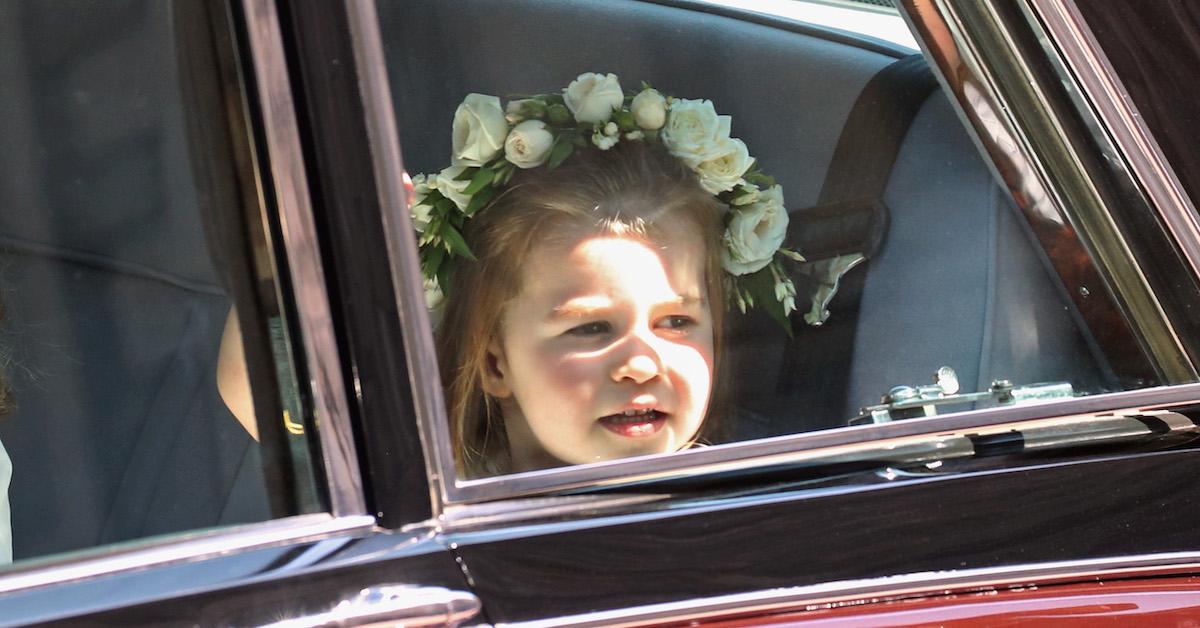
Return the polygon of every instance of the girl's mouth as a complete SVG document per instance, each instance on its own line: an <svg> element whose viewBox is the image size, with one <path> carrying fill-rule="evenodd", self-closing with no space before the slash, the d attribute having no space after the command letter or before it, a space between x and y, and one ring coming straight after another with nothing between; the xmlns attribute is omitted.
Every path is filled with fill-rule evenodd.
<svg viewBox="0 0 1200 628"><path fill-rule="evenodd" d="M621 436L633 438L650 436L658 432L666 422L667 414L653 409L642 409L640 410L627 410L621 413L601 417L599 421L606 429Z"/></svg>

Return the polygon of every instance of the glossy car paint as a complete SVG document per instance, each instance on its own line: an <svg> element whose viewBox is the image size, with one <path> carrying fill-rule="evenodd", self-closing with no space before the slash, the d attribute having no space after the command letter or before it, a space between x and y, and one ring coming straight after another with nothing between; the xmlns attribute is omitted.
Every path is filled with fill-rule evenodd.
<svg viewBox="0 0 1200 628"><path fill-rule="evenodd" d="M1057 585L1042 587L1035 585L889 600L853 600L801 610L750 618L719 620L700 624L717 628L737 628L747 626L781 626L798 625L824 627L857 626L923 626L932 625L962 627L981 626L1041 626L1050 623L1056 626L1125 626L1134 624L1148 628L1163 626L1193 626L1200 611L1200 576L1125 581L1119 580Z"/></svg>
<svg viewBox="0 0 1200 628"><path fill-rule="evenodd" d="M362 234L379 229L360 109L336 98L353 90L354 67L341 13L312 1L285 4L283 16L298 73L294 88L305 93L302 122L318 188L314 207L327 240L321 249L333 270L348 373L369 373L357 389L348 383L369 465L364 475L371 507L385 527L285 544L17 592L0 599L0 623L56 620L91 625L254 624L323 611L363 588L388 583L420 584L472 591L484 601L483 621L500 623L586 615L600 611L921 572L950 572L1069 560L1195 551L1200 499L1191 488L1200 469L1200 451L1133 452L1098 448L1065 455L951 465L923 475L891 475L857 467L825 480L801 471L775 473L656 494L648 486L640 506L607 508L585 502L548 517L474 525L432 518L410 394L402 384L415 377L384 341L400 343L396 318L363 306L388 301L390 287L359 270L384 266L384 242ZM764 621L820 620L878 624L1047 619L1096 620L1107 615L1118 618L1186 619L1196 603L1196 576L1152 578L966 592L860 604L856 597ZM515 509L544 507L546 499L515 501Z"/></svg>

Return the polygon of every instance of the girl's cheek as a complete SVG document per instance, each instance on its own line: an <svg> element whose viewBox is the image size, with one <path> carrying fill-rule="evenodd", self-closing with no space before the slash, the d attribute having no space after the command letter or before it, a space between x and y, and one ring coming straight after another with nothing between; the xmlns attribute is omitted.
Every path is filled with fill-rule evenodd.
<svg viewBox="0 0 1200 628"><path fill-rule="evenodd" d="M593 369L599 360L599 356L582 353L569 346L562 346L562 342L553 341L540 344L531 354L532 360L526 367L540 371L540 379L554 386L570 385L584 377Z"/></svg>

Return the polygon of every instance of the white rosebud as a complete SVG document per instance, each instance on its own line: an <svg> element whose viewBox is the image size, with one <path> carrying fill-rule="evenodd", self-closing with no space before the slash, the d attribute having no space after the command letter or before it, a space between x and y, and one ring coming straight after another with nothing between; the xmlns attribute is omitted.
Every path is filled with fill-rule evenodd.
<svg viewBox="0 0 1200 628"><path fill-rule="evenodd" d="M509 101L505 107L505 117L507 122L514 125L525 119L526 108L526 104L533 101L531 99L520 99Z"/></svg>
<svg viewBox="0 0 1200 628"><path fill-rule="evenodd" d="M633 98L631 105L631 111L638 126L646 130L655 130L660 128L665 124L667 112L667 100L655 89L646 89Z"/></svg>
<svg viewBox="0 0 1200 628"><path fill-rule="evenodd" d="M763 191L758 201L735 210L723 238L722 263L724 268L733 275L744 275L758 271L771 262L775 253L780 247L786 234L789 217L785 207L781 187L777 184Z"/></svg>
<svg viewBox="0 0 1200 628"><path fill-rule="evenodd" d="M584 73L571 82L564 91L564 103L578 122L591 123L606 123L611 117L613 110L621 106L625 96L615 74Z"/></svg>
<svg viewBox="0 0 1200 628"><path fill-rule="evenodd" d="M423 283L425 300L428 309L433 310L439 306L444 299L444 295L436 279L437 278L424 278Z"/></svg>
<svg viewBox="0 0 1200 628"><path fill-rule="evenodd" d="M481 166L495 157L502 147L509 129L505 114L501 107L499 97L473 93L467 96L455 112L452 131L452 163L456 165Z"/></svg>
<svg viewBox="0 0 1200 628"><path fill-rule="evenodd" d="M455 180L467 167L462 165L452 165L442 170L438 175L437 188L442 195L454 202L460 210L465 210L470 201L471 197L463 193L470 183L470 180Z"/></svg>
<svg viewBox="0 0 1200 628"><path fill-rule="evenodd" d="M795 311L795 299L796 291L793 282L785 276L781 276L773 266L772 273L776 282L774 287L776 300L782 305L784 316L788 316L791 312Z"/></svg>
<svg viewBox="0 0 1200 628"><path fill-rule="evenodd" d="M428 226L431 219L432 206L423 203L432 189L436 189L438 175L432 175L418 174L412 178L413 192L410 198L410 207L413 226L416 231L422 233Z"/></svg>
<svg viewBox="0 0 1200 628"><path fill-rule="evenodd" d="M605 135L610 136L615 136L619 133L619 129L616 123L609 121L604 127L603 131Z"/></svg>
<svg viewBox="0 0 1200 628"><path fill-rule="evenodd" d="M505 143L505 156L508 161L521 168L526 169L540 166L546 161L554 140L552 133L546 128L546 124L540 120L532 119L521 122L510 131Z"/></svg>
<svg viewBox="0 0 1200 628"><path fill-rule="evenodd" d="M794 285L789 278L778 277L774 287L776 299L782 302L785 298L796 295Z"/></svg>
<svg viewBox="0 0 1200 628"><path fill-rule="evenodd" d="M644 133L641 129L636 129L625 134L625 138L629 140L640 140L644 138Z"/></svg>
<svg viewBox="0 0 1200 628"><path fill-rule="evenodd" d="M595 131L592 136L592 143L601 150L607 150L614 146L618 142L618 138L614 136L609 136L605 135L599 131Z"/></svg>
<svg viewBox="0 0 1200 628"><path fill-rule="evenodd" d="M753 163L753 159L749 156L745 143L738 139L730 139L725 144L726 152L717 157L698 164L695 169L700 183L705 190L714 195L732 189L743 182L742 177Z"/></svg>
<svg viewBox="0 0 1200 628"><path fill-rule="evenodd" d="M669 109L666 122L661 132L661 140L670 153L694 168L699 164L718 157L727 149L730 127L730 116L718 116L710 100L700 100L676 99Z"/></svg>

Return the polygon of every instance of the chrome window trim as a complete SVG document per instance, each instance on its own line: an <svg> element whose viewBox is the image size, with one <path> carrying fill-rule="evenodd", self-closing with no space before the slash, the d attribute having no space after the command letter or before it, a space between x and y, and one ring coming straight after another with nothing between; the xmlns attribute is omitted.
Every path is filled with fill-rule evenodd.
<svg viewBox="0 0 1200 628"><path fill-rule="evenodd" d="M1052 100L1035 80L1011 31L993 5L972 0L899 0L901 11L920 41L922 49L951 99L997 178L1007 184L1013 196L1028 215L1071 225L1081 238L1145 351L1153 357L1167 384L1195 381L1197 372L1106 205L1084 167L1072 138L1054 112ZM1054 48L1043 51L1052 63L1059 64ZM996 161L1004 163L1012 178L1001 173ZM1078 89L1069 77L1061 77L1073 89ZM1023 11L1027 6L1024 0L1013 5Z"/></svg>
<svg viewBox="0 0 1200 628"><path fill-rule="evenodd" d="M366 515L335 517L325 513L317 513L227 528L184 533L173 533L137 542L135 546L115 549L101 545L84 551L105 552L101 556L78 558L68 555L17 563L5 573L0 574L0 595L47 585L67 583L112 574L227 554L233 552L300 542L332 535L371 531L374 527L374 518Z"/></svg>
<svg viewBox="0 0 1200 628"><path fill-rule="evenodd" d="M404 171L398 133L376 10L374 2L347 0L345 4L363 101L364 112L383 222L391 276L399 314L420 440L424 452L432 512L435 519L442 513L442 498L448 493L442 478L455 476L448 425L433 338L433 327L426 307L417 249L409 212L407 194L403 184Z"/></svg>
<svg viewBox="0 0 1200 628"><path fill-rule="evenodd" d="M1117 392L1026 406L1001 407L954 413L929 418L904 420L883 424L856 426L699 448L666 454L515 474L477 480L456 480L446 503L455 504L520 497L557 490L612 486L687 477L709 473L748 469L760 466L801 462L878 441L897 440L902 447L903 440L915 437L946 434L1001 424L1083 414L1106 413L1133 413L1200 402L1200 383ZM471 517L460 509L454 509L457 517Z"/></svg>
<svg viewBox="0 0 1200 628"><path fill-rule="evenodd" d="M542 620L495 625L524 628L605 626L610 627L643 625L647 622L668 622L677 623L717 619L723 616L786 612L850 604L878 603L924 595L943 595L1105 579L1196 572L1200 571L1200 552L1179 552L1057 562L1038 564L919 573L782 588L581 614Z"/></svg>
<svg viewBox="0 0 1200 628"><path fill-rule="evenodd" d="M1105 126L1118 150L1174 237L1195 275L1200 277L1200 217L1158 144L1125 89L1103 50L1073 0L1029 0L1045 28L1054 40L1073 75Z"/></svg>
<svg viewBox="0 0 1200 628"><path fill-rule="evenodd" d="M332 513L336 516L360 514L366 511L365 500L337 345L319 250L289 77L277 12L273 0L242 0L250 57L252 61L270 169L270 177L278 204L285 253L290 273L312 398L312 413L320 442Z"/></svg>

